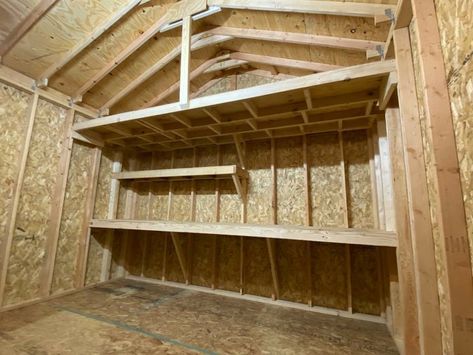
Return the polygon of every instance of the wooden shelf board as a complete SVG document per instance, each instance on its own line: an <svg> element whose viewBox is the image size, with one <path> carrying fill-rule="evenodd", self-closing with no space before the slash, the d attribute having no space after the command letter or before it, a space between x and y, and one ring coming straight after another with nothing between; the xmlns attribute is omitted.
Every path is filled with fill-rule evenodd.
<svg viewBox="0 0 473 355"><path fill-rule="evenodd" d="M243 134L242 139L249 140L252 134L286 135L286 131L290 134L294 131L321 129L326 130L325 126L333 121L335 128L341 120L356 122L357 127L365 127L382 112L375 109L370 115L365 113L366 104L375 103L380 99L379 92L387 77L396 70L394 61L388 60L329 71L214 95L191 99L184 109L178 102L139 110L121 113L75 124L73 128L77 132L83 133L94 132L101 136L106 143L149 150L173 147L176 143L194 147L195 140L203 139L214 142L234 134Z"/></svg>
<svg viewBox="0 0 473 355"><path fill-rule="evenodd" d="M122 180L138 180L151 179L156 180L160 179L199 178L205 178L226 177L231 178L233 175L241 178L247 178L248 174L245 170L236 165L228 165L226 166L217 166L203 167L183 168L150 170L113 173L111 178Z"/></svg>
<svg viewBox="0 0 473 355"><path fill-rule="evenodd" d="M239 224L219 223L178 222L170 221L126 220L107 220L93 219L90 224L90 228L166 232L218 235L239 236L295 240L362 245L380 246L389 247L397 247L397 237L395 233L383 231L347 228L321 228L298 226Z"/></svg>

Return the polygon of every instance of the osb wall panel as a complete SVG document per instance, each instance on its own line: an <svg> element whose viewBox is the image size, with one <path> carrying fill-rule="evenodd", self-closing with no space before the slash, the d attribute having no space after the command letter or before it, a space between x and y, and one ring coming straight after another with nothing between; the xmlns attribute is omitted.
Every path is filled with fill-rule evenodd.
<svg viewBox="0 0 473 355"><path fill-rule="evenodd" d="M344 205L343 186L344 182L342 177L341 156L338 133L321 134L308 136L307 143L308 164L310 168L310 184L311 190L312 224L315 226L327 226L340 227L344 225Z"/></svg>
<svg viewBox="0 0 473 355"><path fill-rule="evenodd" d="M113 151L108 149L103 149L100 162L98 178L96 194L94 210L94 218L99 219L107 219L109 200L110 196L111 182L111 176L114 157Z"/></svg>
<svg viewBox="0 0 473 355"><path fill-rule="evenodd" d="M276 147L276 160L277 174L276 178L277 194L277 224L304 225L305 223L304 217L306 210L305 202L302 196L306 194L304 175L302 144L302 137L295 137L293 138L280 139L275 141Z"/></svg>
<svg viewBox="0 0 473 355"><path fill-rule="evenodd" d="M86 275L86 280L85 284L88 285L99 282L100 280L102 261L105 242L107 235L110 231L98 229L92 229L91 233L87 264Z"/></svg>
<svg viewBox="0 0 473 355"><path fill-rule="evenodd" d="M360 228L374 228L371 183L367 137L366 131L361 131L343 132L343 148L344 152L347 187L348 219L349 227Z"/></svg>
<svg viewBox="0 0 473 355"><path fill-rule="evenodd" d="M217 266L216 268L217 272L216 279L218 288L233 291L239 291L240 285L240 275L241 239L240 237L226 236L217 236ZM248 238L245 238L245 243Z"/></svg>
<svg viewBox="0 0 473 355"><path fill-rule="evenodd" d="M208 287L212 287L214 251L215 253L217 249L213 247L216 240L216 236L202 235L194 235L189 237L189 247L191 251L189 254L189 270L192 271L190 276L192 276L191 283L197 285Z"/></svg>
<svg viewBox="0 0 473 355"><path fill-rule="evenodd" d="M347 273L346 260L345 245L322 243L311 243L311 261L313 296L313 301L315 305L339 309L347 309Z"/></svg>
<svg viewBox="0 0 473 355"><path fill-rule="evenodd" d="M307 244L302 242L277 241L276 250L281 299L304 303L309 300L309 263L311 267L312 300L315 305L347 310L347 257L345 245L312 243L310 247L310 262ZM344 226L343 186L340 143L337 132L307 136L308 166L310 170L310 177L313 224L320 226ZM189 272L190 283L210 287L215 276L215 287L235 291L240 290L240 276L241 238L217 236L215 245L213 236L179 234L178 239L184 254ZM172 182L172 201L170 213L170 220L191 220L192 193L193 185L195 190L195 221L214 222L216 217L216 188L218 183L220 198L220 220L241 223L242 204L231 181L219 180L200 181ZM278 224L305 224L306 209L304 196L306 192L302 138L275 139L278 204ZM348 186L352 193L352 203L350 212L356 216L354 226L373 227L371 187L366 130L343 136ZM272 223L272 203L271 140L245 142L245 161L249 175L247 210L247 223ZM133 237L140 239L130 246L131 253L129 271L135 274L160 279L165 275L165 280L185 282L171 237L156 233L140 234L134 233ZM270 297L274 291L267 245L264 239L244 238L244 288L246 293ZM218 147L201 147L157 154L156 168L223 165L239 163L234 144ZM378 278L376 273L367 275L377 263L377 255L352 249L353 266L363 275L359 278L352 278L361 287L354 290L353 298L359 312L379 314ZM169 199L169 182L152 182L150 219L167 219ZM142 156L147 162L141 164L144 168L151 158L147 156ZM139 268L140 262L132 259L141 259L143 270ZM213 266L214 258L216 265L214 277Z"/></svg>
<svg viewBox="0 0 473 355"><path fill-rule="evenodd" d="M276 243L276 247L278 259L278 267L280 287L280 298L287 300L306 304L309 299L308 294L309 289L308 284L309 280L308 265L309 261L307 248L308 242L288 240L278 240Z"/></svg>
<svg viewBox="0 0 473 355"><path fill-rule="evenodd" d="M439 285L438 289L439 295L441 315L442 343L445 353L450 353L450 344L447 324L444 315L448 314L448 310L445 292L447 285L443 285L446 275L446 266L443 262L440 239L441 237L438 223L435 217L437 214L437 204L435 196L438 194L434 181L434 163L432 159L432 144L430 137L427 133L428 124L426 118L424 106L423 81L420 72L419 52L416 37L416 23L414 19L410 27L410 33L414 66L417 95L419 110L419 115L421 126L424 155L424 159L426 167L426 173L431 219L432 225L438 281Z"/></svg>
<svg viewBox="0 0 473 355"><path fill-rule="evenodd" d="M377 251L376 247L353 245L355 246L350 246L351 251L352 297L352 303L353 311L355 312L371 314L380 314L380 299L378 274Z"/></svg>
<svg viewBox="0 0 473 355"><path fill-rule="evenodd" d="M181 267L178 258L175 246L170 235L169 234L168 240L168 244L166 258L166 271L165 275L166 279L171 281L183 283L186 281L183 275ZM176 240L178 244L182 250L184 255L186 255L187 243L189 239L187 234L176 234Z"/></svg>
<svg viewBox="0 0 473 355"><path fill-rule="evenodd" d="M241 222L241 209L242 203L240 198L236 191L233 181L226 179L220 182L220 222L238 223ZM224 145L221 147L222 165L228 165L239 164L236 149L234 145Z"/></svg>
<svg viewBox="0 0 473 355"><path fill-rule="evenodd" d="M197 180L195 183L195 221L200 222L216 222L216 215L217 201L216 192L217 184L219 187L222 181L206 180ZM196 166L202 167L219 165L217 147L213 146L203 147L197 149L196 154Z"/></svg>
<svg viewBox="0 0 473 355"><path fill-rule="evenodd" d="M268 139L267 141L260 141L248 142L246 145L246 162L249 175L249 180L247 198L247 223L267 224L271 223L272 213L271 205L272 197L271 195L272 191L271 154L271 143Z"/></svg>
<svg viewBox="0 0 473 355"><path fill-rule="evenodd" d="M46 231L48 227L48 220L51 209L51 203L57 176L58 164L62 147L62 141L66 112L65 110L45 101L39 100L28 156L22 190L20 196L19 205L6 282L6 304L16 303L37 297L39 286L39 275L45 252Z"/></svg>
<svg viewBox="0 0 473 355"><path fill-rule="evenodd" d="M84 145L80 143L74 143L72 148L70 164L67 181L62 215L55 263L54 268L52 288L52 294L74 288L73 283L78 252L79 240L85 231L84 216L87 201L89 182L93 168L95 150L90 146Z"/></svg>
<svg viewBox="0 0 473 355"><path fill-rule="evenodd" d="M244 256L245 260L244 264L245 286L246 293L267 297L271 297L273 293L273 286L270 263L268 250L266 240L261 238L245 238L244 243L245 252Z"/></svg>
<svg viewBox="0 0 473 355"><path fill-rule="evenodd" d="M448 82L448 86L456 138L457 149L465 207L470 245L471 263L473 268L473 153L473 25L473 2L468 0L435 0L442 47Z"/></svg>
<svg viewBox="0 0 473 355"><path fill-rule="evenodd" d="M5 236L7 232L6 226L13 197L13 191L18 172L21 152L26 132L28 110L29 104L32 99L31 95L5 85L0 85L0 148L1 152L0 157L0 235ZM0 243L5 240L2 236Z"/></svg>

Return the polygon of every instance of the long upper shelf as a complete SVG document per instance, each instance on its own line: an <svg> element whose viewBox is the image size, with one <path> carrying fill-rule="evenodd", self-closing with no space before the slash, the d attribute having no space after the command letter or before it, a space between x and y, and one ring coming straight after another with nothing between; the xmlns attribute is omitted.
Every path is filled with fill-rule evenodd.
<svg viewBox="0 0 473 355"><path fill-rule="evenodd" d="M144 180L151 179L155 180L162 179L173 179L202 178L216 178L220 177L225 178L230 178L234 176L241 178L248 178L248 172L236 165L229 165L227 166L214 166L204 167L184 168L149 170L112 173L112 178L122 180Z"/></svg>
<svg viewBox="0 0 473 355"><path fill-rule="evenodd" d="M93 219L89 227L96 228L122 230L153 231L164 232L187 233L253 237L309 241L363 245L393 247L397 247L397 238L395 233L382 231L361 229L343 228L321 228L297 226L240 224L218 223L181 222L167 221L124 220L105 220Z"/></svg>
<svg viewBox="0 0 473 355"><path fill-rule="evenodd" d="M396 81L387 79L396 71L394 60L387 60L329 71L263 85L199 98L191 99L187 107L182 107L178 102L99 118L74 124L73 130L85 136L91 133L98 134L105 142L130 147L137 147L154 149L186 147L205 143L227 143L232 141L235 134L241 134L243 139L254 139L315 132L322 130L364 128L369 127L370 121L382 115L381 111L373 107L374 102L386 102L386 95L392 94Z"/></svg>

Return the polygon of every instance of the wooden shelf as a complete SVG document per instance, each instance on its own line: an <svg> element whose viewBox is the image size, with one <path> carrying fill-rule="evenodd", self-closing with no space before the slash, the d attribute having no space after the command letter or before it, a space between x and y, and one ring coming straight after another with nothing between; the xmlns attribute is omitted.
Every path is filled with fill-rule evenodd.
<svg viewBox="0 0 473 355"><path fill-rule="evenodd" d="M309 241L363 245L393 247L397 247L397 238L396 233L383 231L347 228L321 228L297 226L240 224L218 223L179 222L169 221L127 220L105 220L93 219L90 224L91 228L164 232L238 236Z"/></svg>
<svg viewBox="0 0 473 355"><path fill-rule="evenodd" d="M151 179L155 180L166 179L171 179L175 180L193 178L198 178L202 179L209 178L231 178L234 176L241 178L248 178L248 172L236 165L229 165L227 166L215 166L205 167L183 168L167 169L149 170L126 172L113 173L111 178L122 180L143 180Z"/></svg>
<svg viewBox="0 0 473 355"><path fill-rule="evenodd" d="M112 173L112 178L119 180L172 180L205 179L230 178L233 180L237 192L242 200L245 201L245 190L241 181L241 179L248 179L248 172L237 165L228 165L226 166L215 166L205 167L183 168L150 170Z"/></svg>
<svg viewBox="0 0 473 355"><path fill-rule="evenodd" d="M176 149L211 144L225 144L233 142L234 135L240 135L243 140L251 140L272 137L280 137L336 130L350 130L370 127L373 121L384 115L379 108L373 107L376 102L387 102L397 83L387 78L396 70L394 61L388 60L339 69L329 71L214 95L191 99L184 108L179 102L107 116L75 124L72 129L86 139L91 132L105 143L147 151Z"/></svg>

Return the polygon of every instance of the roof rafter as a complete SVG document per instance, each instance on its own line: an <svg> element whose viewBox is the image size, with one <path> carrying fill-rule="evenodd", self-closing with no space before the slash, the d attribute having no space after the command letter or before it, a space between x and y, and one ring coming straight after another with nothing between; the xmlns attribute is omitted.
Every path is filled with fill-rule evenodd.
<svg viewBox="0 0 473 355"><path fill-rule="evenodd" d="M131 82L116 95L114 96L103 105L101 109L109 108L119 101L163 68L179 56L181 52L181 46L175 47L175 48ZM192 43L191 50L195 50L232 39L227 36L214 36L203 38L199 35L193 35L191 41Z"/></svg>
<svg viewBox="0 0 473 355"><path fill-rule="evenodd" d="M388 21L387 12L395 10L395 5L390 5L367 3L348 2L336 1L296 0L260 0L256 1L252 0L208 0L208 6L218 6L222 8L240 9L269 11L292 12L331 15L375 18L376 22Z"/></svg>
<svg viewBox="0 0 473 355"><path fill-rule="evenodd" d="M384 45L384 42L330 36L317 35L302 33L276 31L255 29L224 27L217 27L205 32L217 35L228 35L236 38L287 43L306 45L319 46L342 49L364 51L377 51L379 47Z"/></svg>
<svg viewBox="0 0 473 355"><path fill-rule="evenodd" d="M38 80L40 81L47 80L60 70L78 55L87 47L107 31L120 20L128 14L139 5L143 3L143 0L131 0L122 8L114 13L82 41L78 43L72 48L59 60L48 67L40 76Z"/></svg>
<svg viewBox="0 0 473 355"><path fill-rule="evenodd" d="M311 70L320 72L323 71L334 70L342 67L338 66L305 61L293 60L276 57L263 56L245 53L236 52L231 54L218 57L207 61L200 66L191 73L191 80L192 80L204 73L225 69L225 63L230 62L231 67L233 67L247 64L251 62L274 65L294 68ZM166 90L158 95L152 100L142 107L143 108L154 106L178 90L180 81L179 80Z"/></svg>
<svg viewBox="0 0 473 355"><path fill-rule="evenodd" d="M25 19L14 28L0 46L0 57L5 56L39 20L48 12L48 10L58 2L58 0L42 0L31 12Z"/></svg>
<svg viewBox="0 0 473 355"><path fill-rule="evenodd" d="M256 63L285 67L289 68L302 69L316 72L320 72L338 69L342 68L341 66L308 61L298 60L276 57L246 53L239 52L235 52L231 54L231 59L235 59Z"/></svg>

